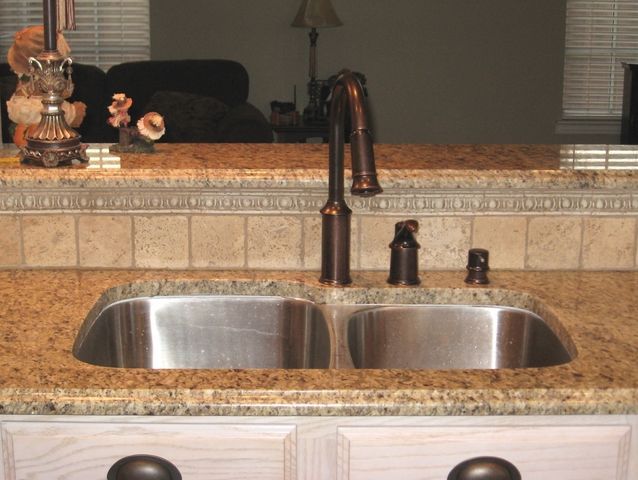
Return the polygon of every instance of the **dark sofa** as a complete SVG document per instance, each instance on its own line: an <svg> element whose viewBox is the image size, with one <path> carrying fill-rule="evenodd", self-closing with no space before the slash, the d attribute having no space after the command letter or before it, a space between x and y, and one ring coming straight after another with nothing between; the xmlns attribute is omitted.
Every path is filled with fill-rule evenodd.
<svg viewBox="0 0 638 480"><path fill-rule="evenodd" d="M87 143L116 142L118 135L117 130L107 124L108 108L114 93L124 93L134 101L129 112L134 123L147 111L157 111L165 117L166 133L159 142L229 142L268 143L273 141L273 134L268 121L260 111L248 102L249 80L246 70L240 63L229 60L170 60L130 62L113 66L106 73L92 65L73 64L74 93L69 101L82 101L87 104L87 115L78 131ZM6 102L15 89L16 78L7 64L0 64L0 92L3 141L10 142L6 109Z"/></svg>

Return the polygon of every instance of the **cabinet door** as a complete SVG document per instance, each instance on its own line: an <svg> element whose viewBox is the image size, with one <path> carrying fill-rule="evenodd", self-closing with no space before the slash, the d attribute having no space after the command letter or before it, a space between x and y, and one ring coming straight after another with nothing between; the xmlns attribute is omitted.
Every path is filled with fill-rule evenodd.
<svg viewBox="0 0 638 480"><path fill-rule="evenodd" d="M501 458L513 464L519 471L524 480L627 480L630 433L630 426L501 426L497 427L344 427L338 429L338 480L387 480L391 479L412 480L445 480L455 466L468 459L485 456Z"/></svg>
<svg viewBox="0 0 638 480"><path fill-rule="evenodd" d="M266 479L273 480L294 480L296 476L295 455L296 429L294 425L171 424L133 424L6 422L2 426L3 433L6 480L105 480L110 467L124 457L143 454L159 457L172 463L180 472L184 480Z"/></svg>

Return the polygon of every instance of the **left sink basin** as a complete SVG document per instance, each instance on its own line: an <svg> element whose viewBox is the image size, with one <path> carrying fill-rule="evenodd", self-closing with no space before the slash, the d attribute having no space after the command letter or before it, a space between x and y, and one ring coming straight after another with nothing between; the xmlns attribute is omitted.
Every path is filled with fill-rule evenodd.
<svg viewBox="0 0 638 480"><path fill-rule="evenodd" d="M81 361L95 365L112 367L165 369L172 368L195 369L282 368L329 368L331 363L331 344L328 326L319 308L311 302L299 299L273 296L202 295L192 296L140 297L116 302L107 306L94 317L87 318L78 333L73 349L74 356Z"/></svg>

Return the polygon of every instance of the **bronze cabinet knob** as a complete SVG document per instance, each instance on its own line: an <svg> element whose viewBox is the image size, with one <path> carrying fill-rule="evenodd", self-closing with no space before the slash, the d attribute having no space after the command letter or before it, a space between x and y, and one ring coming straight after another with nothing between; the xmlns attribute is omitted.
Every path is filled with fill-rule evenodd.
<svg viewBox="0 0 638 480"><path fill-rule="evenodd" d="M150 455L131 455L123 458L117 461L109 470L107 476L107 480L182 480L182 477L178 469L171 463L163 458Z"/></svg>
<svg viewBox="0 0 638 480"><path fill-rule="evenodd" d="M447 480L521 480L521 475L517 468L509 462L503 459L495 457L477 457L465 461L457 465L448 475Z"/></svg>
<svg viewBox="0 0 638 480"><path fill-rule="evenodd" d="M394 237L389 246L391 250L390 265L390 273L387 282L393 285L417 285L421 282L418 273L418 250L420 246L413 235L418 231L419 225L417 221L411 219L396 223Z"/></svg>

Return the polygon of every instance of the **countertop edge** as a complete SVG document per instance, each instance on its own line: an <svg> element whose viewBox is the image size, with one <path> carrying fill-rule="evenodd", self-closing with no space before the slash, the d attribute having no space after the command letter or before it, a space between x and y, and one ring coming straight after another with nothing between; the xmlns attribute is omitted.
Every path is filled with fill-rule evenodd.
<svg viewBox="0 0 638 480"><path fill-rule="evenodd" d="M443 392L423 390L375 392L375 401L365 401L365 391L349 391L347 396L342 392L301 392L297 391L241 392L236 395L227 390L189 390L189 401L176 400L180 393L171 391L133 390L109 391L108 395L90 391L18 391L11 389L7 391L0 390L0 415L77 415L100 416L444 416L571 415L627 415L638 414L638 389L588 389L584 390L558 389L511 390L501 399L495 399L493 390L458 390L464 401L453 402L454 390ZM326 402L325 395L338 394L339 403ZM594 404L592 398L598 399Z"/></svg>

